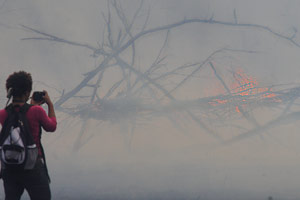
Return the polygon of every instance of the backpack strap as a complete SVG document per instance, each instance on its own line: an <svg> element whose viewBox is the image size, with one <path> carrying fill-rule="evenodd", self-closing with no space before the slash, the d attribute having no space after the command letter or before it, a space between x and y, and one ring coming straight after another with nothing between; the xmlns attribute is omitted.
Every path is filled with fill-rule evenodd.
<svg viewBox="0 0 300 200"><path fill-rule="evenodd" d="M39 138L41 151L42 152L42 156L44 163L45 168L49 183L51 183L51 181L48 170L46 160L46 158L43 146L41 142L42 132L42 128L40 124Z"/></svg>
<svg viewBox="0 0 300 200"><path fill-rule="evenodd" d="M28 121L26 115L27 111L33 106L31 104L25 103L25 104L19 107L19 112L17 112L18 119L22 121L23 122L23 126L25 130L22 131L27 132L29 132L25 135L27 136L26 141L27 141L27 145L31 145L35 144L34 138L30 130L29 122ZM15 108L19 106L14 106L13 109L15 113Z"/></svg>
<svg viewBox="0 0 300 200"><path fill-rule="evenodd" d="M12 121L14 121L16 120L12 118L15 118L14 112L15 112L14 108L12 104L11 104L7 106L6 105L5 109L7 113L7 117L4 122L1 130L0 137L0 144L2 147L2 143L3 144L6 137L7 137L8 133L6 130L7 130L8 126L10 126Z"/></svg>
<svg viewBox="0 0 300 200"><path fill-rule="evenodd" d="M33 105L26 103L20 107L20 113L26 114L27 112L30 108L30 107L34 106Z"/></svg>
<svg viewBox="0 0 300 200"><path fill-rule="evenodd" d="M6 112L7 110L8 115L14 113L16 113L16 110L15 109L19 107L21 109L17 112L24 114L28 113L27 112L33 105L26 103L21 106L19 105L13 105L12 103L10 104L9 105L5 107Z"/></svg>

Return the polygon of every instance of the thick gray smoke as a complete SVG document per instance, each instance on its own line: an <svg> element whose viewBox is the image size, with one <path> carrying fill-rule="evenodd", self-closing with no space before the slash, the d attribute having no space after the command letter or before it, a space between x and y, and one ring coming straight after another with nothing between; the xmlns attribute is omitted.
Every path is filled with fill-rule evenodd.
<svg viewBox="0 0 300 200"><path fill-rule="evenodd" d="M299 199L299 164L299 109L298 90L300 72L299 63L300 42L299 1L263 0L248 1L226 0L145 0L132 26L132 36L143 29L147 30L191 19L203 19L205 23L191 23L145 35L138 39L116 58L108 62L99 87L100 111L94 112L96 108L86 104L83 97L91 91L83 90L67 100L57 112L58 130L54 133L42 135L52 181L51 186L53 199L235 199ZM30 72L34 80L34 90L48 90L52 99L56 101L73 89L108 57L83 46L45 40L45 36L31 30L24 26L71 41L101 49L111 54L117 48L118 34L126 34L121 22L113 11L114 0L59 0L45 1L23 0L0 0L0 58L1 62L0 85L0 103L3 108L6 102L5 80L13 71L24 70ZM130 20L134 17L141 1L135 0L126 0L116 2ZM134 69L144 72L152 65L156 68L144 74L132 70L121 61L131 62L134 53ZM103 98L122 77L126 77L110 98ZM124 95L125 88L133 85L137 79L138 92ZM113 46L109 42L107 22L110 9ZM159 87L158 83L170 92L185 77L189 79L169 94ZM158 79L164 74L180 67L169 77ZM245 88L242 101L237 94L241 87ZM4 198L2 184L0 190L0 200ZM127 40L132 38L127 32ZM198 67L198 71L188 76ZM264 97L257 94L263 91ZM92 81L96 82L99 74Z"/></svg>

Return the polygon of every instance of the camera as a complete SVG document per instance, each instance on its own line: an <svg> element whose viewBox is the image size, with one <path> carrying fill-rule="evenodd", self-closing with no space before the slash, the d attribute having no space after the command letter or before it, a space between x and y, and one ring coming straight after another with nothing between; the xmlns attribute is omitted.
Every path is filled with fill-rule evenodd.
<svg viewBox="0 0 300 200"><path fill-rule="evenodd" d="M32 99L36 102L40 102L44 101L45 92L37 91L35 91L32 96Z"/></svg>

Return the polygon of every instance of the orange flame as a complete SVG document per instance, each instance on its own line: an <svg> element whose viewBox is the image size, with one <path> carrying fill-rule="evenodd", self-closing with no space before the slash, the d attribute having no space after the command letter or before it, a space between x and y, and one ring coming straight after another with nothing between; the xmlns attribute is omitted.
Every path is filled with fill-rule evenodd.
<svg viewBox="0 0 300 200"><path fill-rule="evenodd" d="M234 96L247 97L245 96L251 97L249 96L259 95L263 99L269 98L277 102L281 100L275 99L276 95L272 91L272 89L268 88L261 87L260 88L257 80L251 76L247 75L242 69L237 69L233 74L233 79L234 81L230 84L228 84L228 86L231 91L231 95ZM228 100L217 99L213 99L209 104L215 106L228 103ZM236 106L235 109L237 113L240 113L240 110L238 106ZM242 101L246 103L246 99L242 99ZM225 91L225 89L222 89L223 92L220 93L226 92ZM220 89L219 87L218 90Z"/></svg>

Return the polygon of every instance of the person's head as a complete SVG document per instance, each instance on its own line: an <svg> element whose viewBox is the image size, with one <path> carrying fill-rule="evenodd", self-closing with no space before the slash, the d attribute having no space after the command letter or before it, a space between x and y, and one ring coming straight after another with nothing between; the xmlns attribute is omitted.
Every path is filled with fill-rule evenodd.
<svg viewBox="0 0 300 200"><path fill-rule="evenodd" d="M12 92L13 100L26 101L28 100L32 89L32 79L31 74L24 71L18 71L20 72L15 72L8 77L6 81L6 88L7 92L10 88L12 88Z"/></svg>

